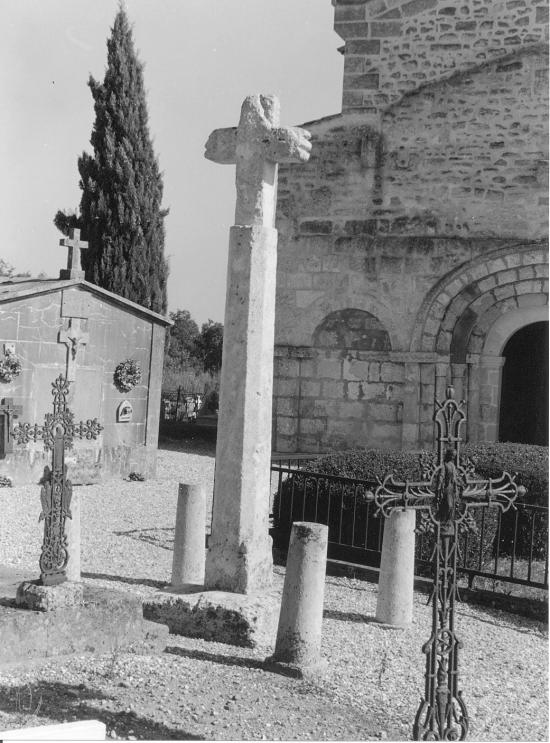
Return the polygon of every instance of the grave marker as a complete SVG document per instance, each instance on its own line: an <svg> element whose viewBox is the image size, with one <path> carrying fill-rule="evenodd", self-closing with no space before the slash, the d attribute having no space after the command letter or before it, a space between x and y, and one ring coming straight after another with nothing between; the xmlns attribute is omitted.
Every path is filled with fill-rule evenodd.
<svg viewBox="0 0 550 743"><path fill-rule="evenodd" d="M420 511L422 520L418 531L435 533L435 547L433 557L434 582L430 600L432 604L432 634L421 650L426 654L425 694L417 711L413 727L414 740L465 740L469 729L469 719L465 703L458 687L458 651L461 646L455 631L455 604L458 597L457 572L458 532L476 529L472 511L477 508L493 507L505 512L512 506L516 498L525 493L525 488L515 485L514 478L505 471L500 478L479 479L475 477L473 464L461 461L461 428L465 421L464 402L457 403L454 399L454 390L449 386L445 403L436 402L434 418L438 434L438 447L435 462L424 461L424 480L399 482L389 473L374 493L374 500L380 512L387 518L396 509L403 510L412 509Z"/></svg>
<svg viewBox="0 0 550 743"><path fill-rule="evenodd" d="M44 449L52 452L52 468L45 467L40 496L42 509L39 520L44 520L44 536L40 559L41 583L45 586L52 586L66 581L66 568L69 557L67 539L65 532L65 521L67 517L71 518L70 508L72 492L72 485L67 476L67 469L64 459L66 449L73 448L73 437L96 439L103 428L95 418L75 423L74 416L67 403L70 382L61 375L52 383L53 413L46 413L44 424L19 423L13 430L13 436L17 443L22 444L43 439Z"/></svg>

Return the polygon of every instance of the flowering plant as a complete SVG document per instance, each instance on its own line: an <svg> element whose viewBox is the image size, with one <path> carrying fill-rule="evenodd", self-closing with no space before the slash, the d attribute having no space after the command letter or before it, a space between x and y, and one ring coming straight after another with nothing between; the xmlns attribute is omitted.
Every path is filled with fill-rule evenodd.
<svg viewBox="0 0 550 743"><path fill-rule="evenodd" d="M22 368L20 360L17 357L13 351L6 350L3 358L0 358L0 381L8 383L10 382L21 373Z"/></svg>
<svg viewBox="0 0 550 743"><path fill-rule="evenodd" d="M142 374L141 368L138 362L132 359L127 359L116 366L114 373L114 382L119 391L128 392L140 383Z"/></svg>

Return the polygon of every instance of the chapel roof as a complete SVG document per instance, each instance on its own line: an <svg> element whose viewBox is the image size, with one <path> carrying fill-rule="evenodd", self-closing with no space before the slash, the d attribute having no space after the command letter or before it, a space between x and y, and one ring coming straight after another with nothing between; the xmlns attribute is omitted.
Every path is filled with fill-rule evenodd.
<svg viewBox="0 0 550 743"><path fill-rule="evenodd" d="M168 326L173 324L171 320L130 300L120 296L82 279L67 279L47 278L43 279L23 278L15 278L0 281L0 304L22 299L36 295L51 293L72 287L76 287L104 298L135 314L144 315L156 323Z"/></svg>

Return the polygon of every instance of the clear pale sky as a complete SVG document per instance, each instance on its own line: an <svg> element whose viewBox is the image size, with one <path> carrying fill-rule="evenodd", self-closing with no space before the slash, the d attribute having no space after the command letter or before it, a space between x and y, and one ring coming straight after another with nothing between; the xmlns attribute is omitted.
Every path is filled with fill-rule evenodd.
<svg viewBox="0 0 550 743"><path fill-rule="evenodd" d="M297 124L340 112L343 58L336 50L342 43L333 30L333 8L330 0L127 0L126 7L133 26L135 46L143 63L151 132L164 179L164 206L171 208L166 221L165 251L170 263L168 290L169 310L188 309L200 324L209 318L223 322L228 234L234 211L234 167L211 164L203 158L204 144L212 128L237 125L242 99L250 93L275 93L281 98L282 124ZM94 117L92 96L87 84L89 74L102 81L106 64L106 43L117 9L117 0L0 0L0 256L20 270L57 277L66 260L66 249L59 247L60 234L51 222L57 209L77 208L79 201L77 159L83 150L92 151L89 142Z"/></svg>

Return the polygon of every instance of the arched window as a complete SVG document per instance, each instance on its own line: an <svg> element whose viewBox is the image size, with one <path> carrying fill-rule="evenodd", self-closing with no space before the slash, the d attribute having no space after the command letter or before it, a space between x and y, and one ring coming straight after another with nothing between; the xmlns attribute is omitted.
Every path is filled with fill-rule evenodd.
<svg viewBox="0 0 550 743"><path fill-rule="evenodd" d="M313 345L318 348L349 349L368 351L391 351L391 345L389 335L379 320L375 316L368 312L356 309L343 309L329 314L316 328L313 335Z"/></svg>

